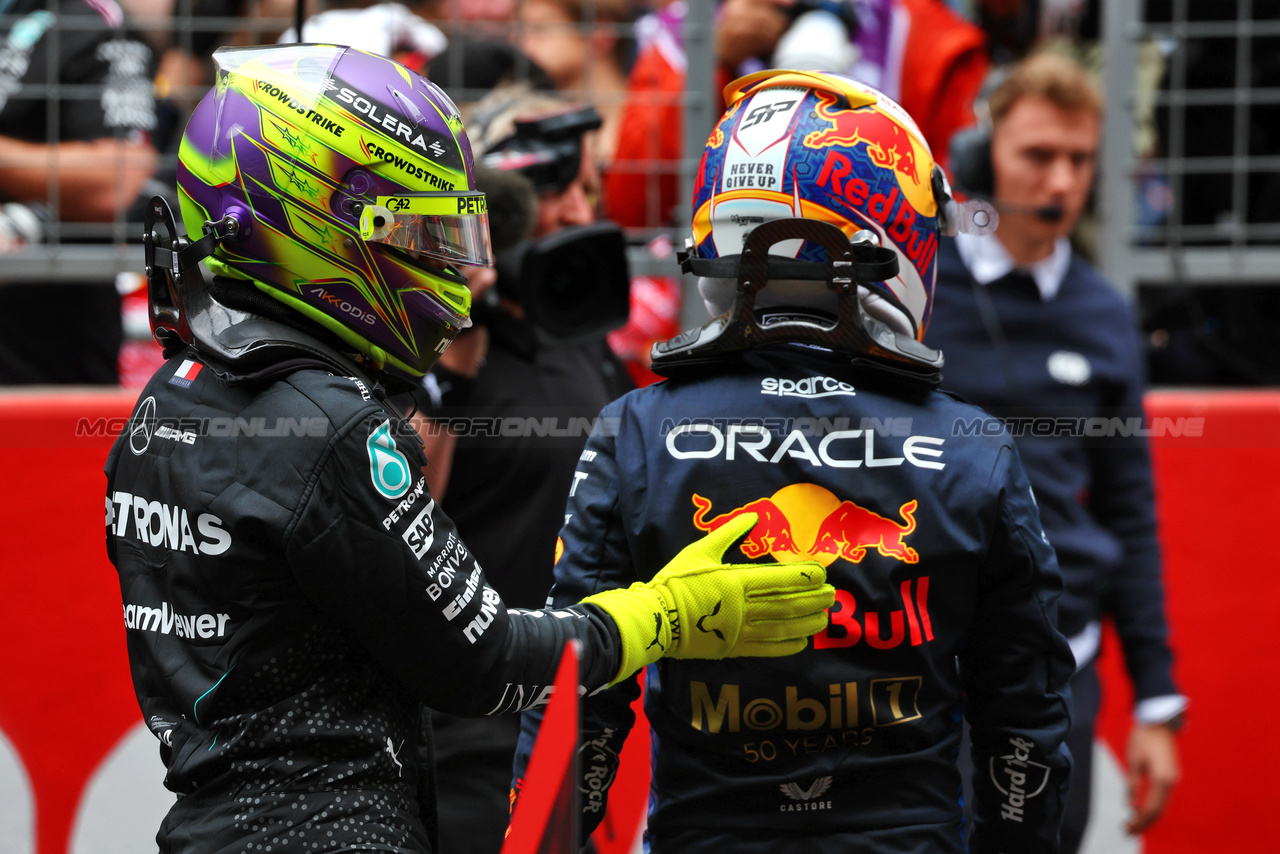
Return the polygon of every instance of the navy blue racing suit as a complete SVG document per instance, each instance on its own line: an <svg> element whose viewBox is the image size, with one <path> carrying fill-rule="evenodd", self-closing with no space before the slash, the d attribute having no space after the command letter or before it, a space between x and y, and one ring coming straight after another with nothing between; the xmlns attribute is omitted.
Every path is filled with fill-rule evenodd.
<svg viewBox="0 0 1280 854"><path fill-rule="evenodd" d="M568 505L551 602L565 606L595 592L649 579L689 540L743 512L756 512L760 521L728 559L760 562L811 557L825 564L838 593L828 627L794 658L660 662L647 668L646 711L654 740L647 843L652 851L963 852L961 782L956 766L962 711L972 726L975 764L982 769L975 798L974 852L1054 852L1071 762L1065 746L1072 656L1056 625L1056 602L1062 582L1015 447L1001 424L950 395L933 391L908 392L821 349L783 346L754 352L735 366L634 391L606 408L580 459ZM599 823L624 740L635 720L629 705L641 688L633 679L586 698L580 768L584 835ZM523 775L541 717L527 712L515 766L517 782Z"/></svg>

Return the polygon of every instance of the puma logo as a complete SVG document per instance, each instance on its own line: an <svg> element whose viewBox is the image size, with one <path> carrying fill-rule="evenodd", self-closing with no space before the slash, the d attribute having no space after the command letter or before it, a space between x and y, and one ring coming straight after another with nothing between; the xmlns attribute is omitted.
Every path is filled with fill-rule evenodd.
<svg viewBox="0 0 1280 854"><path fill-rule="evenodd" d="M656 646L664 652L666 648L661 642L662 619L660 614L654 614L655 620L655 636L653 640L646 648L646 650Z"/></svg>
<svg viewBox="0 0 1280 854"><path fill-rule="evenodd" d="M699 630L705 633L714 633L721 641L725 640L724 635L719 630L714 628L708 629L703 624L706 620L717 615L721 609L722 601L718 601L712 612L703 616L697 621L696 625Z"/></svg>

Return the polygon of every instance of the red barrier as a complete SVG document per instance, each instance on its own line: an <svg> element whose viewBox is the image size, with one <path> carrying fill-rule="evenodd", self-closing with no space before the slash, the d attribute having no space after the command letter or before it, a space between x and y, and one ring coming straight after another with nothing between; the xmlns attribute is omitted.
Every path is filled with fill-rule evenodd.
<svg viewBox="0 0 1280 854"><path fill-rule="evenodd" d="M21 838L11 854L69 852L74 815L91 776L125 733L141 719L127 667L118 580L104 550L105 455L111 444L105 419L128 419L136 394L45 395L7 392L0 400L0 481L4 486L0 515L0 541L3 545L5 590L0 606L0 727L22 761L34 801L36 850ZM101 436L92 436L94 423L103 418ZM78 437L75 428L83 417L85 421ZM156 753L155 771L164 772Z"/></svg>
<svg viewBox="0 0 1280 854"><path fill-rule="evenodd" d="M1150 418L1204 418L1202 437L1152 437L1168 610L1180 687L1191 699L1185 731L1179 737L1183 776L1164 817L1145 835L1146 854L1176 854L1208 851L1247 852L1274 850L1277 844L1268 822L1280 794L1280 782L1264 768L1270 748L1247 746L1264 739L1276 722L1280 698L1268 624L1280 611L1280 540L1272 539L1280 473L1280 392L1163 392L1149 393L1146 405ZM1101 664L1105 693L1099 731L1123 761L1131 698L1114 641Z"/></svg>
<svg viewBox="0 0 1280 854"><path fill-rule="evenodd" d="M127 421L134 393L6 393L0 394L0 526L6 595L0 598L0 807L0 845L7 854L82 854L77 840L97 831L99 848L145 850L144 845L113 845L112 833L144 842L154 836L156 806L103 820L102 791L115 791L118 798L153 796L164 771L151 738L123 743L144 756L137 762L104 762L141 721L128 677L117 580L104 552L104 457L114 435ZM1280 552L1267 527L1280 479L1280 392L1155 392L1147 400L1151 417L1170 419L1153 441L1170 613L1180 682L1193 701L1182 738L1184 779L1165 818L1147 835L1146 854L1266 850L1274 845L1265 819L1280 794L1280 783L1264 767L1268 748L1252 748L1242 760L1240 743L1264 741L1280 704L1266 625L1280 609L1280 583L1274 575ZM634 736L618 776L631 795L612 799L610 851L626 851L644 802L647 752ZM1101 665L1106 683L1101 733L1122 758L1129 703L1114 656L1109 654ZM1236 725L1234 738L1217 737L1227 723Z"/></svg>

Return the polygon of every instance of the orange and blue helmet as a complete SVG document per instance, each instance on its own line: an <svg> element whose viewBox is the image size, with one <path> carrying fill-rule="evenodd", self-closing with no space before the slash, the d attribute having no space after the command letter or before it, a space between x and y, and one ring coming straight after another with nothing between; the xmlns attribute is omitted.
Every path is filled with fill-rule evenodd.
<svg viewBox="0 0 1280 854"><path fill-rule="evenodd" d="M931 311L939 233L949 196L946 181L917 125L901 106L873 88L840 74L770 69L741 78L724 90L728 107L709 138L697 172L692 210L693 254L701 260L738 256L749 231L764 222L787 218L818 220L838 226L850 239L860 232L871 232L880 246L892 248L898 257L898 274L870 288L904 316L916 341L922 339ZM813 241L795 239L777 243L770 253L803 262L825 262L825 249Z"/></svg>

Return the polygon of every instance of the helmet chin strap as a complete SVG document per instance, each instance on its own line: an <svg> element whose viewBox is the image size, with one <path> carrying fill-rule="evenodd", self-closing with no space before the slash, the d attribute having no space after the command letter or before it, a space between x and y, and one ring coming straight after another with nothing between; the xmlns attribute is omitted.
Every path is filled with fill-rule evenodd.
<svg viewBox="0 0 1280 854"><path fill-rule="evenodd" d="M942 354L917 342L904 313L877 284L898 274L896 252L873 244L851 242L840 228L832 224L810 219L779 219L762 224L747 234L741 255L711 260L694 258L690 247L680 260L686 268L703 274L711 309L719 306L720 288L711 282L731 258L737 263L737 283L732 306L700 328L690 330L653 347L652 371L667 376L730 360L751 349L775 343L807 343L850 355L852 363L889 373L900 383L929 388L938 386L941 378ZM800 309L789 314L784 310L770 312L763 320L756 317L757 298L775 271L784 274L778 278L823 281L836 300L836 323ZM770 258L769 249L777 242L798 238L824 246L829 261L822 263ZM784 307L794 305L783 296L779 301Z"/></svg>

